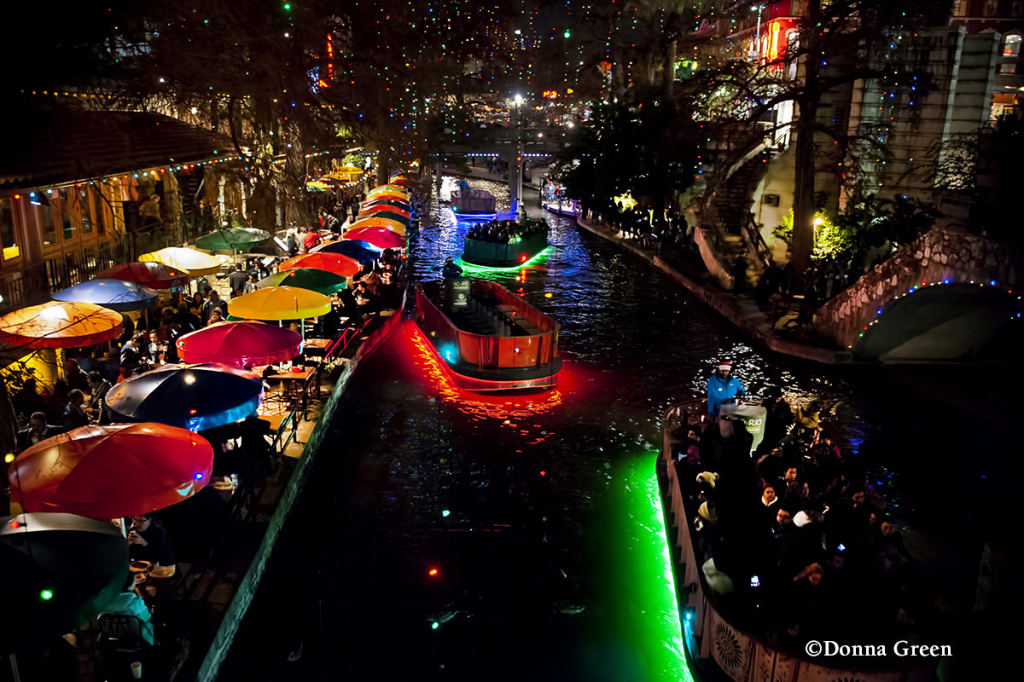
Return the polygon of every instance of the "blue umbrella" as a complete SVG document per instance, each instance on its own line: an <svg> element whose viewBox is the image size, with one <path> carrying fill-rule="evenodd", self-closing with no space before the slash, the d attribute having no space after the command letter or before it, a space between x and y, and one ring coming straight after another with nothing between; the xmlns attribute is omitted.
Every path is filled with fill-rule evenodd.
<svg viewBox="0 0 1024 682"><path fill-rule="evenodd" d="M260 375L219 364L203 364L166 366L137 376L114 386L108 393L105 400L114 422L156 422L197 432L232 423L255 413L260 403L263 385Z"/></svg>
<svg viewBox="0 0 1024 682"><path fill-rule="evenodd" d="M69 287L53 294L52 298L57 301L72 303L90 303L118 312L130 312L150 307L157 300L158 292L134 282L110 279L96 279Z"/></svg>
<svg viewBox="0 0 1024 682"><path fill-rule="evenodd" d="M380 257L381 251L367 242L355 240L343 240L328 243L316 248L314 251L321 251L340 254L355 259L362 263L373 261Z"/></svg>

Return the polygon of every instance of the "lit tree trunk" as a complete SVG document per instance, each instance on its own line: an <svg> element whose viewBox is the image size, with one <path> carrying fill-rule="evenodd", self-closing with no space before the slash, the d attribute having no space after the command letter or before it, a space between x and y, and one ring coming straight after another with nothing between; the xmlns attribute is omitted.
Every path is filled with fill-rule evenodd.
<svg viewBox="0 0 1024 682"><path fill-rule="evenodd" d="M626 90L621 52L616 33L615 27L617 15L614 15L609 21L609 31L611 35L610 45L612 64L611 68L612 78L612 91L615 97L620 97L624 96Z"/></svg>
<svg viewBox="0 0 1024 682"><path fill-rule="evenodd" d="M665 30L667 40L663 76L663 96L667 104L673 101L674 89L675 62L677 57L678 37L682 29L681 19L678 12L672 12L667 19Z"/></svg>
<svg viewBox="0 0 1024 682"><path fill-rule="evenodd" d="M0 450L4 455L17 452L17 432L18 424L17 419L6 384L0 381Z"/></svg>
<svg viewBox="0 0 1024 682"><path fill-rule="evenodd" d="M806 50L800 60L802 67L797 75L803 79L803 94L798 101L799 117L796 123L797 133L795 155L794 221L791 242L793 271L803 283L803 274L809 265L814 246L814 221L815 132L817 111L821 96L818 86L818 74L819 64L817 27L820 15L820 0L810 0L807 4L807 13L800 35L800 48Z"/></svg>

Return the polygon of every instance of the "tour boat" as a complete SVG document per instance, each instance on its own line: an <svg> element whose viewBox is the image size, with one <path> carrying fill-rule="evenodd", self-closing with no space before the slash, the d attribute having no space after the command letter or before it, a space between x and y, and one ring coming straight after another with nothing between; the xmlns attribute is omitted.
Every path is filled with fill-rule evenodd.
<svg viewBox="0 0 1024 682"><path fill-rule="evenodd" d="M515 267L525 264L536 256L548 246L548 230L545 229L523 237L516 237L511 239L506 243L487 242L466 237L464 241L464 249L461 258L462 262L471 266L492 267Z"/></svg>
<svg viewBox="0 0 1024 682"><path fill-rule="evenodd" d="M467 193L462 190L451 192L452 211L459 220L492 220L497 217L495 197L487 191L470 189Z"/></svg>
<svg viewBox="0 0 1024 682"><path fill-rule="evenodd" d="M525 302L522 298L493 282L467 278L454 278L438 282L427 282L416 287L417 322L458 387L473 391L543 389L555 386L561 366L557 348L559 324Z"/></svg>
<svg viewBox="0 0 1024 682"><path fill-rule="evenodd" d="M542 202L543 208L549 212L558 215L573 217L580 213L579 203L577 200L561 199L554 200L546 200Z"/></svg>

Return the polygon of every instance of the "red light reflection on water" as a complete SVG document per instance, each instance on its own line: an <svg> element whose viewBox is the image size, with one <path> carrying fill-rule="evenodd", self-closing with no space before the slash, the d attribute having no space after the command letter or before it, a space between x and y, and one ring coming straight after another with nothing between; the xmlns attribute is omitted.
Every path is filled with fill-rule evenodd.
<svg viewBox="0 0 1024 682"><path fill-rule="evenodd" d="M409 351L409 355L425 377L431 389L436 390L438 396L475 420L494 420L502 427L517 431L523 436L535 436L528 444L538 444L555 435L552 431L543 429L543 425L532 419L549 412L563 403L566 394L572 392L575 383L571 372L567 370L564 363L559 375L559 385L553 389L536 393L511 395L505 394L481 394L462 389L455 385L433 346L414 322L405 322L397 332Z"/></svg>

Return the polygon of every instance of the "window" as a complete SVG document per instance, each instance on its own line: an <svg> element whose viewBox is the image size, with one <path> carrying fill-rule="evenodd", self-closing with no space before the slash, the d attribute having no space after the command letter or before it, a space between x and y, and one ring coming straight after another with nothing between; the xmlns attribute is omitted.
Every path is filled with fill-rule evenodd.
<svg viewBox="0 0 1024 682"><path fill-rule="evenodd" d="M77 237L77 220L74 215L73 211L77 210L77 203L76 196L73 190L65 189L58 189L60 213L63 232L63 240L66 242L72 240Z"/></svg>
<svg viewBox="0 0 1024 682"><path fill-rule="evenodd" d="M1003 55L1006 56L1018 56L1020 49L1022 39L1020 35L1013 34L1006 37L1004 44Z"/></svg>
<svg viewBox="0 0 1024 682"><path fill-rule="evenodd" d="M966 16L967 12L967 0L957 0L954 5L953 16L958 17L962 17Z"/></svg>
<svg viewBox="0 0 1024 682"><path fill-rule="evenodd" d="M12 198L4 198L0 200L0 241L2 241L2 252L4 261L10 260L20 256L20 250L17 244L12 202Z"/></svg>
<svg viewBox="0 0 1024 682"><path fill-rule="evenodd" d="M55 225L53 207L57 194L55 191L51 191L47 194L40 191L43 195L43 199L50 199L35 208L38 223L41 228L43 244L44 247L55 246L58 244L58 237Z"/></svg>
<svg viewBox="0 0 1024 682"><path fill-rule="evenodd" d="M1009 64L1000 64L999 66L998 73L1003 74L1017 74L1017 64L1007 63Z"/></svg>
<svg viewBox="0 0 1024 682"><path fill-rule="evenodd" d="M983 11L983 16L996 16L999 11L999 0L986 0Z"/></svg>
<svg viewBox="0 0 1024 682"><path fill-rule="evenodd" d="M82 234L87 235L92 234L93 230L94 211L93 209L92 194L88 185L84 185L77 188L78 196L78 204L80 212L80 222Z"/></svg>

